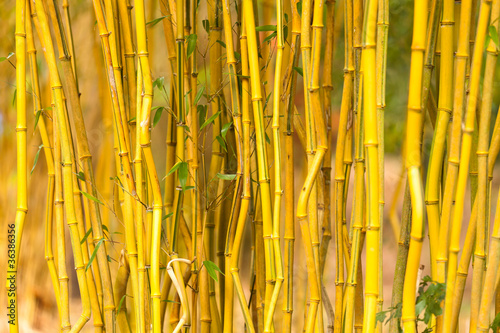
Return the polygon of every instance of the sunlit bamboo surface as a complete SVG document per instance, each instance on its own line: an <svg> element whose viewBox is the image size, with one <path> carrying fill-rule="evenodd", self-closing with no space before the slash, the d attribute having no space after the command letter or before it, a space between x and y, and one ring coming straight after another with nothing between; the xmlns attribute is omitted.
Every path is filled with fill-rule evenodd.
<svg viewBox="0 0 500 333"><path fill-rule="evenodd" d="M215 333L248 332L364 333L381 332L500 332L500 205L498 173L494 166L500 150L500 128L497 62L499 43L500 0L192 0L7 0L0 12L0 91L0 170L2 231L0 265L6 286L0 297L6 313L0 324L1 332L188 332Z"/></svg>

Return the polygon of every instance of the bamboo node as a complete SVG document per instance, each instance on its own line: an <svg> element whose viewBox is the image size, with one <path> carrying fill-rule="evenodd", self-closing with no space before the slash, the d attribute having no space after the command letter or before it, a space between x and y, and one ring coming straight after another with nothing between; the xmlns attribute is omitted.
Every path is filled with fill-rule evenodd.
<svg viewBox="0 0 500 333"><path fill-rule="evenodd" d="M445 112L451 115L452 114L452 110L447 108L442 107L438 107L438 112L441 111Z"/></svg>
<svg viewBox="0 0 500 333"><path fill-rule="evenodd" d="M19 32L15 32L15 36L20 37L26 38L26 33Z"/></svg>
<svg viewBox="0 0 500 333"><path fill-rule="evenodd" d="M489 152L487 151L477 151L476 154L478 156L486 156L486 158L489 154Z"/></svg>
<svg viewBox="0 0 500 333"><path fill-rule="evenodd" d="M133 57L135 56L135 52L131 52L133 53L124 53L124 57L126 58Z"/></svg>

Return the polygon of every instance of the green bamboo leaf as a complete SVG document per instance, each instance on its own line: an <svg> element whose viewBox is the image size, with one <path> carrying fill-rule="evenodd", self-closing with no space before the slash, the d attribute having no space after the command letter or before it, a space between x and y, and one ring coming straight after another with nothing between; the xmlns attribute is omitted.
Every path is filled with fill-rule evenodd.
<svg viewBox="0 0 500 333"><path fill-rule="evenodd" d="M102 239L98 241L91 256L85 270L86 272L91 265L96 256L98 250L100 246L104 240L105 239Z"/></svg>
<svg viewBox="0 0 500 333"><path fill-rule="evenodd" d="M179 180L182 190L186 189L185 188L188 176L188 163L186 162L181 162L180 167L179 165L179 170L178 174Z"/></svg>
<svg viewBox="0 0 500 333"><path fill-rule="evenodd" d="M181 165L182 161L180 161L176 163L170 170L166 176L167 177L169 176L177 170Z"/></svg>
<svg viewBox="0 0 500 333"><path fill-rule="evenodd" d="M226 48L226 44L222 41L220 40L215 41L220 44L222 47Z"/></svg>
<svg viewBox="0 0 500 333"><path fill-rule="evenodd" d="M219 111L213 115L208 119L204 122L200 128L200 131L205 127L215 121L216 118L220 115L221 111Z"/></svg>
<svg viewBox="0 0 500 333"><path fill-rule="evenodd" d="M0 62L2 62L6 60L7 60L15 54L12 52L11 52L5 57L0 57Z"/></svg>
<svg viewBox="0 0 500 333"><path fill-rule="evenodd" d="M101 201L88 193L85 192L80 190L81 193L88 199L96 202L102 205L104 205ZM103 227L104 229L104 226Z"/></svg>
<svg viewBox="0 0 500 333"><path fill-rule="evenodd" d="M77 178L82 181L85 181L85 177L83 172L81 171L79 171L76 175Z"/></svg>
<svg viewBox="0 0 500 333"><path fill-rule="evenodd" d="M170 213L166 215L162 218L162 221L167 219L172 216L173 216L173 212Z"/></svg>
<svg viewBox="0 0 500 333"><path fill-rule="evenodd" d="M109 233L109 231L106 225L103 224L102 227L103 230Z"/></svg>
<svg viewBox="0 0 500 333"><path fill-rule="evenodd" d="M267 133L265 133L265 140L268 144L272 144L271 143L269 136L268 137Z"/></svg>
<svg viewBox="0 0 500 333"><path fill-rule="evenodd" d="M203 124L206 118L207 106L208 105L197 105L197 109L199 120L199 124Z"/></svg>
<svg viewBox="0 0 500 333"><path fill-rule="evenodd" d="M216 136L216 139L220 145L224 150L226 152L227 152L227 148L226 144L224 140L221 136Z"/></svg>
<svg viewBox="0 0 500 333"><path fill-rule="evenodd" d="M301 17L302 13L302 0L301 0L297 3L296 7L300 17Z"/></svg>
<svg viewBox="0 0 500 333"><path fill-rule="evenodd" d="M43 146L43 144L39 145L37 152L34 159L34 163L30 174L32 174L37 164L39 157L40 152Z"/></svg>
<svg viewBox="0 0 500 333"><path fill-rule="evenodd" d="M188 43L187 48L187 58L189 58L195 50L196 46L197 39L197 35L195 34L191 34L186 38Z"/></svg>
<svg viewBox="0 0 500 333"><path fill-rule="evenodd" d="M499 312L494 319L490 326L490 329L494 331L492 332L496 332L500 327L500 312Z"/></svg>
<svg viewBox="0 0 500 333"><path fill-rule="evenodd" d="M231 122L224 124L221 130L221 134L224 139L225 139L228 131L233 123Z"/></svg>
<svg viewBox="0 0 500 333"><path fill-rule="evenodd" d="M223 180L232 180L236 179L237 175L238 174L225 174L217 173L217 177Z"/></svg>
<svg viewBox="0 0 500 333"><path fill-rule="evenodd" d="M202 21L203 28L204 28L207 33L209 33L209 23L208 19L206 19Z"/></svg>
<svg viewBox="0 0 500 333"><path fill-rule="evenodd" d="M92 232L92 226L86 233L82 239L80 243L83 244L84 244L89 236Z"/></svg>
<svg viewBox="0 0 500 333"><path fill-rule="evenodd" d="M493 41L497 47L498 49L499 45L499 40L498 33L494 25L490 25L488 31L489 31L489 35L490 37Z"/></svg>
<svg viewBox="0 0 500 333"><path fill-rule="evenodd" d="M202 86L201 89L198 90L194 100L194 104L197 105L203 94L205 88L206 87Z"/></svg>
<svg viewBox="0 0 500 333"><path fill-rule="evenodd" d="M224 275L223 273L216 264L211 261L207 260L208 261L203 261L203 264L206 268L209 275L217 282L218 282L218 278L216 272L217 271L223 275Z"/></svg>
<svg viewBox="0 0 500 333"><path fill-rule="evenodd" d="M35 118L34 131L36 130L38 122L39 122L39 119L42 113L42 110L37 110L36 115L35 113Z"/></svg>
<svg viewBox="0 0 500 333"><path fill-rule="evenodd" d="M121 299L120 298L119 306L118 306L116 314L117 314L121 311L123 303L127 295L123 295Z"/></svg>
<svg viewBox="0 0 500 333"><path fill-rule="evenodd" d="M161 90L162 88L163 90L164 82L164 77L158 77L153 83L153 88L156 87Z"/></svg>
<svg viewBox="0 0 500 333"><path fill-rule="evenodd" d="M276 32L277 30L277 26L275 25L265 25L263 26L259 26L254 29L258 32L263 31L271 31Z"/></svg>
<svg viewBox="0 0 500 333"><path fill-rule="evenodd" d="M168 300L161 300L161 302L173 303L178 304L182 304L179 302L170 300L166 299Z"/></svg>
<svg viewBox="0 0 500 333"><path fill-rule="evenodd" d="M167 16L163 16L155 19L146 23L146 26L148 26L152 27L159 23L160 22L164 19L166 18L170 18L172 16L170 15L165 15Z"/></svg>
<svg viewBox="0 0 500 333"><path fill-rule="evenodd" d="M273 33L269 35L269 36L264 39L263 43L268 42L269 42L277 36L277 32L273 32Z"/></svg>
<svg viewBox="0 0 500 333"><path fill-rule="evenodd" d="M300 67L293 67L293 68L296 72L302 76L303 76L303 69Z"/></svg>
<svg viewBox="0 0 500 333"><path fill-rule="evenodd" d="M153 127L155 127L161 118L162 112L163 114L164 107L160 107L162 106L154 108L151 110L155 109L157 109L156 110L153 121Z"/></svg>

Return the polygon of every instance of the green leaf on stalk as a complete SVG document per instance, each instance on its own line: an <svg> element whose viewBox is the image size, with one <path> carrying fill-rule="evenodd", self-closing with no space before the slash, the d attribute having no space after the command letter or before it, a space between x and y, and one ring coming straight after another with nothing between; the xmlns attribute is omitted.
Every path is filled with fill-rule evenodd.
<svg viewBox="0 0 500 333"><path fill-rule="evenodd" d="M30 174L32 174L37 164L39 157L40 152L43 147L43 144L39 145L37 152L34 159L34 163Z"/></svg>
<svg viewBox="0 0 500 333"><path fill-rule="evenodd" d="M118 306L116 314L117 314L121 311L123 304L124 301L127 295L123 295L121 299L120 298L119 306Z"/></svg>
<svg viewBox="0 0 500 333"><path fill-rule="evenodd" d="M170 213L166 215L162 218L162 221L167 219L172 216L173 216L173 212Z"/></svg>
<svg viewBox="0 0 500 333"><path fill-rule="evenodd" d="M494 319L490 326L490 329L494 331L492 332L496 332L500 327L500 312L499 312Z"/></svg>
<svg viewBox="0 0 500 333"><path fill-rule="evenodd" d="M268 144L272 144L271 143L269 136L268 137L267 133L265 133L265 139Z"/></svg>
<svg viewBox="0 0 500 333"><path fill-rule="evenodd" d="M101 245L104 241L104 239L102 239L98 241L91 256L85 270L86 272L91 265L96 256L98 250Z"/></svg>
<svg viewBox="0 0 500 333"><path fill-rule="evenodd" d="M296 9L297 7L297 13L298 11L300 18L302 14L302 0L298 1L300 2L297 2Z"/></svg>
<svg viewBox="0 0 500 333"><path fill-rule="evenodd" d="M11 57L16 53L11 52L5 57L0 57L0 62L2 62L9 59Z"/></svg>
<svg viewBox="0 0 500 333"><path fill-rule="evenodd" d="M206 117L207 107L206 105L197 105L197 109L199 120L199 124L201 124L205 121Z"/></svg>
<svg viewBox="0 0 500 333"><path fill-rule="evenodd" d="M104 205L101 201L88 193L85 192L80 190L81 193L88 199L98 203L102 205ZM104 226L103 224L103 228L104 230Z"/></svg>
<svg viewBox="0 0 500 333"><path fill-rule="evenodd" d="M213 280L214 278L214 281L218 282L218 278L216 273L217 271L223 275L224 275L223 273L217 265L211 261L207 260L208 261L203 261L203 264L206 268L208 273Z"/></svg>
<svg viewBox="0 0 500 333"><path fill-rule="evenodd" d="M135 121L136 119L136 117L132 117L132 118L128 120L128 123L131 123Z"/></svg>
<svg viewBox="0 0 500 333"><path fill-rule="evenodd" d="M165 15L167 16L163 16L155 19L146 23L146 27L147 26L153 27L154 26L163 20L163 19L171 17L171 15Z"/></svg>
<svg viewBox="0 0 500 333"><path fill-rule="evenodd" d="M226 44L222 41L220 40L215 41L220 44L222 47L226 48Z"/></svg>
<svg viewBox="0 0 500 333"><path fill-rule="evenodd" d="M36 130L38 122L39 122L39 119L42 113L42 110L37 110L35 116L34 132Z"/></svg>
<svg viewBox="0 0 500 333"><path fill-rule="evenodd" d="M83 172L84 171L79 171L76 175L77 178L82 181L85 181L85 176Z"/></svg>
<svg viewBox="0 0 500 333"><path fill-rule="evenodd" d="M166 176L167 177L169 176L177 170L181 165L182 161L180 161L176 163L170 170Z"/></svg>
<svg viewBox="0 0 500 333"><path fill-rule="evenodd" d="M187 40L187 58L189 58L195 50L196 46L197 39L197 35L195 34L191 34L186 38Z"/></svg>
<svg viewBox="0 0 500 333"><path fill-rule="evenodd" d="M230 122L225 124L224 124L221 130L221 134L224 139L225 139L228 131L233 123L234 122Z"/></svg>
<svg viewBox="0 0 500 333"><path fill-rule="evenodd" d="M259 32L262 31L271 31L276 32L277 30L277 26L275 25L265 25L263 26L259 26L255 28L255 31Z"/></svg>
<svg viewBox="0 0 500 333"><path fill-rule="evenodd" d="M14 93L12 103L13 107L15 105L17 96L17 87L14 91Z"/></svg>
<svg viewBox="0 0 500 333"><path fill-rule="evenodd" d="M277 36L277 32L273 32L273 33L266 37L263 42L266 43L264 42L269 42Z"/></svg>
<svg viewBox="0 0 500 333"><path fill-rule="evenodd" d="M237 175L238 174L225 174L217 173L217 175L216 175L219 179L226 180L232 180L236 179Z"/></svg>
<svg viewBox="0 0 500 333"><path fill-rule="evenodd" d="M201 89L198 90L194 100L194 104L197 105L203 94L205 88L206 87L202 86Z"/></svg>
<svg viewBox="0 0 500 333"><path fill-rule="evenodd" d="M81 245L85 243L89 236L92 232L92 226L86 233L82 239L80 243Z"/></svg>
<svg viewBox="0 0 500 333"><path fill-rule="evenodd" d="M204 28L207 33L209 33L210 27L209 28L209 23L208 19L206 19L202 21L203 28Z"/></svg>
<svg viewBox="0 0 500 333"><path fill-rule="evenodd" d="M488 29L488 35L493 41L497 47L498 49L499 45L499 40L498 33L494 25L490 25Z"/></svg>
<svg viewBox="0 0 500 333"><path fill-rule="evenodd" d="M178 174L179 180L182 190L184 190L185 189L188 176L188 163L186 162L181 162L178 170Z"/></svg>
<svg viewBox="0 0 500 333"><path fill-rule="evenodd" d="M302 76L303 76L303 69L300 67L296 67L294 66L293 68L296 72Z"/></svg>
<svg viewBox="0 0 500 333"><path fill-rule="evenodd" d="M109 231L106 225L103 224L102 227L103 230L109 233Z"/></svg>
<svg viewBox="0 0 500 333"><path fill-rule="evenodd" d="M158 77L153 83L153 88L157 87L157 88L161 90L162 88L163 90L164 84L164 77Z"/></svg>
<svg viewBox="0 0 500 333"><path fill-rule="evenodd" d="M179 302L170 300L166 299L168 300L161 300L161 302L173 303L178 304L182 304Z"/></svg>
<svg viewBox="0 0 500 333"><path fill-rule="evenodd" d="M164 107L160 106L152 109L152 110L156 109L156 110L153 121L153 127L155 127L161 118L162 112L163 114Z"/></svg>
<svg viewBox="0 0 500 333"><path fill-rule="evenodd" d="M204 122L200 128L200 131L205 127L214 122L216 118L220 115L221 111L218 111L218 112L214 114Z"/></svg>
<svg viewBox="0 0 500 333"><path fill-rule="evenodd" d="M241 56L239 52L235 51L234 50L234 55L237 61L241 61Z"/></svg>
<svg viewBox="0 0 500 333"><path fill-rule="evenodd" d="M224 150L226 152L227 152L227 148L226 144L224 140L221 136L216 136L216 139L220 145Z"/></svg>

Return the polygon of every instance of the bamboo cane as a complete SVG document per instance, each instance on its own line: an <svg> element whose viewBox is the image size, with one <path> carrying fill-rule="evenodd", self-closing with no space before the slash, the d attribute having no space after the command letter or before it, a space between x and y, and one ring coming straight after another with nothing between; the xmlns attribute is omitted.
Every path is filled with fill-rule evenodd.
<svg viewBox="0 0 500 333"><path fill-rule="evenodd" d="M16 83L17 87L16 110L17 117L16 126L17 172L17 199L14 235L9 237L9 256L6 285L9 305L13 304L14 310L12 321L9 325L10 332L19 332L19 319L17 289L17 274L20 248L28 206L27 179L27 135L26 112L26 18L25 14L26 10L26 0L16 0L16 7L15 39L17 63L16 64Z"/></svg>
<svg viewBox="0 0 500 333"><path fill-rule="evenodd" d="M427 1L415 1L414 12L413 34L408 105L406 144L406 161L410 190L412 206L412 218L411 237L403 291L403 298L402 319L405 331L412 332L416 332L415 319L415 288L421 252L423 236L423 203L422 182L420 174L420 149L423 121L423 117L421 101L421 95L422 73L425 47Z"/></svg>
<svg viewBox="0 0 500 333"><path fill-rule="evenodd" d="M344 157L346 142L346 136L348 129L348 118L352 105L354 65L353 61L352 34L352 4L349 0L344 7L344 26L346 45L345 53L343 90L341 106L335 158L335 196L336 200L335 209L335 228L336 250L336 273L335 288L336 292L335 305L335 318L334 331L342 331L342 326L344 275L343 248L341 243L343 238L344 204L345 199L344 194L344 183L346 179L344 172Z"/></svg>

